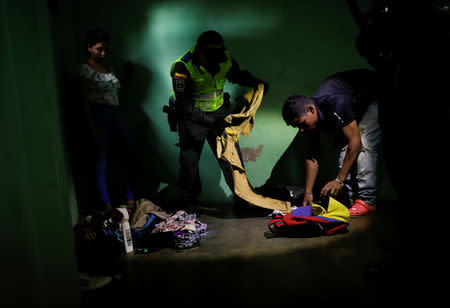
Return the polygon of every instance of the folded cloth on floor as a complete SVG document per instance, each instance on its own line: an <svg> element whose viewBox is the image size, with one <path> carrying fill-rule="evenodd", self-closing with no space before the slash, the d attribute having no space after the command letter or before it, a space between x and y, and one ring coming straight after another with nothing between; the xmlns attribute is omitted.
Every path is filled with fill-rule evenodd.
<svg viewBox="0 0 450 308"><path fill-rule="evenodd" d="M299 207L294 210L292 210L291 215L291 216L302 217L312 216L313 214L313 212L312 205L308 205L310 206L305 206Z"/></svg>
<svg viewBox="0 0 450 308"><path fill-rule="evenodd" d="M178 231L186 229L194 232L196 231L195 222L196 218L196 214L189 214L182 210L175 213L162 222L158 224L152 232L152 233L161 232Z"/></svg>
<svg viewBox="0 0 450 308"><path fill-rule="evenodd" d="M185 229L180 231L176 231L172 234L174 235L173 242L174 247L179 250L192 248L195 247L200 246L200 239L206 235L207 224L201 222L196 218L196 230L195 232Z"/></svg>
<svg viewBox="0 0 450 308"><path fill-rule="evenodd" d="M274 214L268 224L269 230L276 235L283 236L307 236L330 235L345 232L347 229L350 218L350 213L344 205L331 197L330 196L325 205L314 204L307 206L298 207L290 213L285 215L279 214Z"/></svg>
<svg viewBox="0 0 450 308"><path fill-rule="evenodd" d="M201 222L197 219L196 214L189 214L181 210L172 215L164 221L158 224L152 232L153 233L158 233L173 232L173 236L172 243L175 249L186 249L195 247L200 245L200 239L206 235L207 224Z"/></svg>
<svg viewBox="0 0 450 308"><path fill-rule="evenodd" d="M146 223L148 218L148 214L153 214L162 219L166 219L170 216L161 208L150 201L146 199L140 199L137 203L136 210L132 216L130 223L130 227L132 230L142 228Z"/></svg>

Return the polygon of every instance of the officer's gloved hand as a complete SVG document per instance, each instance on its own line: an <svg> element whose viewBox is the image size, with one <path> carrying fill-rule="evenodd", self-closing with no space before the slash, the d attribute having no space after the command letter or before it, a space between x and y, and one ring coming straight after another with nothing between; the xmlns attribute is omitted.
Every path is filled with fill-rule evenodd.
<svg viewBox="0 0 450 308"><path fill-rule="evenodd" d="M228 92L225 92L223 98L224 96L224 101L222 106L221 109L226 110L224 111L229 112L231 108L231 104L230 95Z"/></svg>
<svg viewBox="0 0 450 308"><path fill-rule="evenodd" d="M264 95L263 93L264 97L267 93L269 89L269 84L266 82L262 80L258 79L257 82L257 84L262 83L264 84Z"/></svg>
<svg viewBox="0 0 450 308"><path fill-rule="evenodd" d="M212 127L217 129L222 130L231 125L231 124L225 121L221 118L217 119L215 119L212 124Z"/></svg>
<svg viewBox="0 0 450 308"><path fill-rule="evenodd" d="M264 92L263 96L264 96L268 93L269 89L269 85L268 83L263 81L264 87Z"/></svg>
<svg viewBox="0 0 450 308"><path fill-rule="evenodd" d="M212 126L215 131L216 135L222 135L224 132L226 127L232 125L226 122L222 119L215 119L213 123L212 122Z"/></svg>

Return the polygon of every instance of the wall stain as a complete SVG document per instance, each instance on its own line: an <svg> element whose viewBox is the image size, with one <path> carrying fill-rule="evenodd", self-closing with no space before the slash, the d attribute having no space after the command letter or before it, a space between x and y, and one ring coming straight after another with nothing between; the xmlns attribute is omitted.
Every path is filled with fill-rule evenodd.
<svg viewBox="0 0 450 308"><path fill-rule="evenodd" d="M256 158L260 155L263 149L263 145L262 144L257 148L256 149L245 147L241 148L241 150L244 162L248 162L251 161L256 162Z"/></svg>

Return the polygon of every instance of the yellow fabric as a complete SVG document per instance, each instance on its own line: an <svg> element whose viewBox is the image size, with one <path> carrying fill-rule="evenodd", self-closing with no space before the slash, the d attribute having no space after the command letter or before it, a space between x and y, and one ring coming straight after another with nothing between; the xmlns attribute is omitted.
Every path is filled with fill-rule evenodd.
<svg viewBox="0 0 450 308"><path fill-rule="evenodd" d="M331 197L330 198L328 206L328 211L327 211L321 206L317 204L312 204L313 215L316 216L320 216L339 220L344 222L348 224L350 220L350 213L348 209L343 204Z"/></svg>
<svg viewBox="0 0 450 308"><path fill-rule="evenodd" d="M234 193L246 201L257 206L270 209L279 210L285 213L291 212L291 206L290 202L283 201L263 196L256 192L248 181L245 173L245 169L242 165L238 154L235 145L241 135L248 136L252 130L255 114L261 103L264 92L264 88L263 84L259 84L258 89L250 91L244 95L245 99L249 102L249 106L244 108L241 113L228 115L224 120L228 123L232 124L234 119L246 119L238 125L226 128L225 133L216 138L217 153L217 157L228 162L232 169L234 184Z"/></svg>
<svg viewBox="0 0 450 308"><path fill-rule="evenodd" d="M162 208L156 205L150 201L146 199L141 199L137 202L137 206L135 212L132 217L130 221L130 228L134 230L143 227L147 221L148 217L148 214L152 213L162 219L166 219L170 216L165 212L164 212Z"/></svg>

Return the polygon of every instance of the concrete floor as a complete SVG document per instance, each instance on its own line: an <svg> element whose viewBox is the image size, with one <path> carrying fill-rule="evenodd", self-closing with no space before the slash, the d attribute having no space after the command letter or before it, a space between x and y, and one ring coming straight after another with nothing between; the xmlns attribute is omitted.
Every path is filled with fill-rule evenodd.
<svg viewBox="0 0 450 308"><path fill-rule="evenodd" d="M268 219L264 217L244 218L237 218L230 215L219 215L213 207L203 209L206 213L199 216L199 220L208 224L208 233L198 248L180 252L167 248L145 255L123 255L121 259L123 278L103 289L83 295L83 302L85 307L92 305L98 300L104 303L105 299L128 298L127 302L137 300L144 304L168 303L183 306L211 306L224 305L254 307L269 306L273 307L282 304L293 304L300 305L306 301L310 304L351 304L368 306L387 303L387 299L402 301L395 285L404 281L400 278L375 280L367 278L364 271L366 264L379 261L392 254L399 241L399 237L392 213L392 202L379 202L377 215L350 219L349 232L344 234L311 238L271 238L267 227Z"/></svg>

